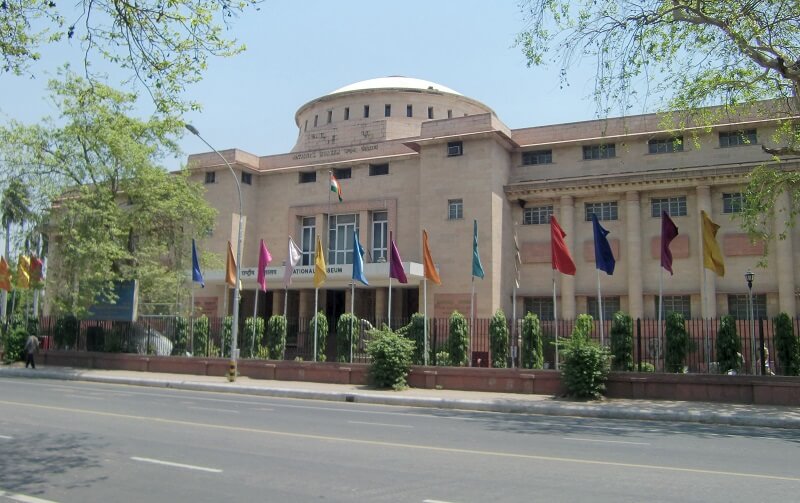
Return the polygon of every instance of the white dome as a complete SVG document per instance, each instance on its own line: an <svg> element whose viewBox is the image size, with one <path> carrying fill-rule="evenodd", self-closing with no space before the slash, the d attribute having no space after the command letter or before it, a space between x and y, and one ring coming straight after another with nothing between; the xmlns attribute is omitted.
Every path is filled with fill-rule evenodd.
<svg viewBox="0 0 800 503"><path fill-rule="evenodd" d="M328 94L329 96L335 94L356 91L375 89L403 89L430 90L462 96L461 94L445 86L430 81L419 79L400 76L390 76L365 80L342 87Z"/></svg>

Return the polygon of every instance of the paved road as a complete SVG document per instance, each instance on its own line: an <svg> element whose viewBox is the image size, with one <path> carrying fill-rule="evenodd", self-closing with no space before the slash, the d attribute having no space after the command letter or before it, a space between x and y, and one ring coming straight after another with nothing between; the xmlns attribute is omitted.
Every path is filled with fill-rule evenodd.
<svg viewBox="0 0 800 503"><path fill-rule="evenodd" d="M800 492L800 431L792 430L502 414L335 403L87 383L0 378L0 501L59 502L343 501L413 502L546 501L790 501Z"/></svg>

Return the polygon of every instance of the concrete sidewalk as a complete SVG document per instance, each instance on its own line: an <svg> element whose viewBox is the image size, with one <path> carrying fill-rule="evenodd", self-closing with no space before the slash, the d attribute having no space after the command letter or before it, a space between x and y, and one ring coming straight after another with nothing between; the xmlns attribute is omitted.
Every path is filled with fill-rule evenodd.
<svg viewBox="0 0 800 503"><path fill-rule="evenodd" d="M17 366L0 366L0 377L43 378L181 389L187 390L247 394L265 396L403 406L509 413L516 413L639 420L654 420L742 426L753 426L800 429L800 409L792 407L700 402L608 399L602 401L580 402L539 395L410 388L403 391L379 390L364 386L292 381L257 380L241 376L232 384L224 377L127 371L83 369L63 367L39 367L35 370Z"/></svg>

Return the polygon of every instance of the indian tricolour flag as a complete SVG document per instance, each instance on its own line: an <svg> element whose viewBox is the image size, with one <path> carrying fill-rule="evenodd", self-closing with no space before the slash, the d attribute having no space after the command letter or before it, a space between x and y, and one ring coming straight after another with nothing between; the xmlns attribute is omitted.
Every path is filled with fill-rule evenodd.
<svg viewBox="0 0 800 503"><path fill-rule="evenodd" d="M336 194L340 203L343 201L341 187L339 181L335 177L331 171L330 176L330 190Z"/></svg>

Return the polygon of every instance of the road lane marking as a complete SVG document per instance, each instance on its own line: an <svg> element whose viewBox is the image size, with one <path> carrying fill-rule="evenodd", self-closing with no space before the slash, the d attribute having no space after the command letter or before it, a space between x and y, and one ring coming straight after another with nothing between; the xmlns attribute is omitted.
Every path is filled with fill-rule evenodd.
<svg viewBox="0 0 800 503"><path fill-rule="evenodd" d="M239 414L238 410L225 409L213 408L197 406L188 406L187 409L199 410L219 412L228 413L232 413Z"/></svg>
<svg viewBox="0 0 800 503"><path fill-rule="evenodd" d="M563 437L564 440L577 441L589 442L606 443L620 444L639 445L643 445L647 446L651 445L650 443L642 442L623 441L609 440L591 439L585 438L567 437Z"/></svg>
<svg viewBox="0 0 800 503"><path fill-rule="evenodd" d="M35 409L74 413L130 420L208 429L274 436L280 437L344 443L456 454L461 454L541 461L637 469L654 471L686 473L787 481L800 483L800 477L792 477L753 473L665 466L573 458L482 450L400 443L321 435L288 432L245 427L186 421L147 416L143 416L37 404L4 400L0 400L0 404L18 407L27 407Z"/></svg>
<svg viewBox="0 0 800 503"><path fill-rule="evenodd" d="M369 425L385 427L409 428L415 428L411 425L388 424L386 423L365 422L359 421L346 421L350 424L354 424Z"/></svg>
<svg viewBox="0 0 800 503"><path fill-rule="evenodd" d="M273 411L276 409L272 408L268 408L262 407L261 408L257 408L254 410L261 411Z"/></svg>
<svg viewBox="0 0 800 503"><path fill-rule="evenodd" d="M20 503L57 503L57 502L50 500L43 499L31 496L21 494L11 493L0 489L0 496Z"/></svg>
<svg viewBox="0 0 800 503"><path fill-rule="evenodd" d="M0 439L9 440L13 440L13 437L11 436L4 435L0 435Z"/></svg>
<svg viewBox="0 0 800 503"><path fill-rule="evenodd" d="M129 459L136 461L149 463L173 467L188 469L192 470L208 472L213 473L220 473L224 470L219 469L204 467L195 465L191 465L166 461L157 459L137 457L132 457Z"/></svg>
<svg viewBox="0 0 800 503"><path fill-rule="evenodd" d="M423 503L453 503L455 502L451 502L442 500L426 499L427 500L423 500Z"/></svg>

